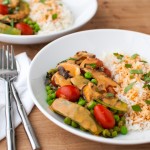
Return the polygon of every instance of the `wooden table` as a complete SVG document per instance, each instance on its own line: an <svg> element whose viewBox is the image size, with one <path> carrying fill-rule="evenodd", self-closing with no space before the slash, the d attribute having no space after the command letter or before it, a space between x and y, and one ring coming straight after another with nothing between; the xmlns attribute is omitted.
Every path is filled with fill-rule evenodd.
<svg viewBox="0 0 150 150"><path fill-rule="evenodd" d="M90 22L80 29L81 30L93 29L106 28L114 28L125 29L142 32L150 34L150 0L98 0L99 6L98 10L94 18ZM124 150L128 149L129 150L150 150L150 144L137 145L133 146L122 146L110 145L98 143L83 139L64 130L57 126L46 118L35 106L31 113L29 117L34 128L41 145L42 150L91 150L91 149L95 150L99 149L100 150L114 150L119 149ZM22 124L16 130L16 138L17 150L30 150L31 148L28 140L25 133ZM26 51L29 57L33 58L41 48L47 44L41 44L39 45L14 45L16 52L16 54L21 52ZM0 150L6 150L6 141L5 139L0 142Z"/></svg>

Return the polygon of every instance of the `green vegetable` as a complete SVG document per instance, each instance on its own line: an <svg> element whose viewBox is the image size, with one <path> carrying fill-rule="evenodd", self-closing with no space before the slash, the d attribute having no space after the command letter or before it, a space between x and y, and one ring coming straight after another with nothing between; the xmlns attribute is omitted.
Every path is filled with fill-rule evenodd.
<svg viewBox="0 0 150 150"><path fill-rule="evenodd" d="M122 126L120 130L121 132L121 134L126 135L128 132L128 130L126 126Z"/></svg>
<svg viewBox="0 0 150 150"><path fill-rule="evenodd" d="M137 105L132 105L132 109L137 112L141 111L142 110L140 106L136 104Z"/></svg>
<svg viewBox="0 0 150 150"><path fill-rule="evenodd" d="M126 69L127 68L131 68L133 66L130 64L125 64Z"/></svg>
<svg viewBox="0 0 150 150"><path fill-rule="evenodd" d="M85 64L91 66L93 69L97 67L98 66L94 63L90 64Z"/></svg>
<svg viewBox="0 0 150 150"><path fill-rule="evenodd" d="M71 124L72 127L77 128L79 126L76 122L72 121Z"/></svg>
<svg viewBox="0 0 150 150"><path fill-rule="evenodd" d="M78 59L74 58L71 57L67 60L76 60Z"/></svg>
<svg viewBox="0 0 150 150"><path fill-rule="evenodd" d="M131 72L129 73L134 74L143 74L143 71L141 69L137 70L133 70L135 69L129 71Z"/></svg>
<svg viewBox="0 0 150 150"><path fill-rule="evenodd" d="M124 122L120 120L118 123L119 128L120 127L124 125Z"/></svg>
<svg viewBox="0 0 150 150"><path fill-rule="evenodd" d="M120 132L120 128L117 126L116 126L112 129L115 131Z"/></svg>
<svg viewBox="0 0 150 150"><path fill-rule="evenodd" d="M110 135L111 135L109 130L107 129L105 129L102 131L102 135L105 137L110 137Z"/></svg>
<svg viewBox="0 0 150 150"><path fill-rule="evenodd" d="M43 3L47 0L40 0L41 3Z"/></svg>
<svg viewBox="0 0 150 150"><path fill-rule="evenodd" d="M69 125L71 125L72 120L68 117L65 117L64 122L65 123Z"/></svg>
<svg viewBox="0 0 150 150"><path fill-rule="evenodd" d="M134 54L130 57L134 59L138 56L140 56L138 54Z"/></svg>
<svg viewBox="0 0 150 150"><path fill-rule="evenodd" d="M91 82L95 84L96 86L98 82L96 79L95 79L91 79Z"/></svg>
<svg viewBox="0 0 150 150"><path fill-rule="evenodd" d="M146 104L150 105L150 100L145 100Z"/></svg>
<svg viewBox="0 0 150 150"><path fill-rule="evenodd" d="M111 133L112 137L116 137L118 135L117 131L114 131Z"/></svg>
<svg viewBox="0 0 150 150"><path fill-rule="evenodd" d="M91 101L87 104L87 108L90 110L94 109L94 107L95 107L97 103L95 101Z"/></svg>
<svg viewBox="0 0 150 150"><path fill-rule="evenodd" d="M11 27L14 27L14 20L12 19L10 23Z"/></svg>
<svg viewBox="0 0 150 150"><path fill-rule="evenodd" d="M106 93L106 97L114 97L114 94L112 93Z"/></svg>
<svg viewBox="0 0 150 150"><path fill-rule="evenodd" d="M143 60L142 60L139 62L147 63L147 61Z"/></svg>
<svg viewBox="0 0 150 150"><path fill-rule="evenodd" d="M57 13L56 13L52 15L52 20L53 20L57 19L58 15Z"/></svg>
<svg viewBox="0 0 150 150"><path fill-rule="evenodd" d="M91 79L92 78L92 74L90 72L86 72L84 75L86 79Z"/></svg>
<svg viewBox="0 0 150 150"><path fill-rule="evenodd" d="M117 59L122 59L124 56L118 53L113 53L115 57L116 55Z"/></svg>
<svg viewBox="0 0 150 150"><path fill-rule="evenodd" d="M6 5L10 3L10 0L3 0L2 4Z"/></svg>
<svg viewBox="0 0 150 150"><path fill-rule="evenodd" d="M0 33L6 34L17 35L21 35L21 30L19 30L16 28L10 26L6 24L0 22Z"/></svg>
<svg viewBox="0 0 150 150"><path fill-rule="evenodd" d="M119 115L114 115L114 118L117 123L118 121L119 123L120 119Z"/></svg>
<svg viewBox="0 0 150 150"><path fill-rule="evenodd" d="M79 105L83 106L87 103L86 102L84 99L80 97L78 103Z"/></svg>
<svg viewBox="0 0 150 150"><path fill-rule="evenodd" d="M54 99L52 100L53 99L47 101L48 105L52 105L52 104L54 101Z"/></svg>
<svg viewBox="0 0 150 150"><path fill-rule="evenodd" d="M131 90L133 86L136 82L137 81L133 82L127 86L124 90L125 95L129 90Z"/></svg>
<svg viewBox="0 0 150 150"><path fill-rule="evenodd" d="M46 86L46 89L47 91L50 90L50 86Z"/></svg>

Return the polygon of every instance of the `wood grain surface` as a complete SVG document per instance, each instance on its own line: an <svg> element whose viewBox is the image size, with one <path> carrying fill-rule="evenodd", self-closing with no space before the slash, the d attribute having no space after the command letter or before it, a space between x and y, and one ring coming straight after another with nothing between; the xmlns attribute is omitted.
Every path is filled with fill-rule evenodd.
<svg viewBox="0 0 150 150"><path fill-rule="evenodd" d="M91 21L79 30L97 29L106 28L124 29L141 32L145 33L150 34L150 0L98 0L99 6L97 13ZM123 150L150 150L150 144L135 145L129 146L124 146L110 145L98 143L81 138L66 131L57 126L46 118L35 106L29 116L29 118L34 128L42 148L42 150L118 150L116 149ZM16 140L17 150L31 150L29 142L25 133L22 124L16 130ZM28 55L31 59L36 55L38 51L46 45L46 44L34 45L14 45L16 54L26 51ZM6 139L0 141L0 150L6 150Z"/></svg>

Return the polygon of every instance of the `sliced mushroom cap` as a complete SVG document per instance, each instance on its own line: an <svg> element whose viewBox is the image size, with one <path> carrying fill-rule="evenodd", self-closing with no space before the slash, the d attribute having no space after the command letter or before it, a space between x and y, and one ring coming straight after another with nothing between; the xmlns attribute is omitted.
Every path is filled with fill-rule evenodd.
<svg viewBox="0 0 150 150"><path fill-rule="evenodd" d="M69 101L65 99L60 98L58 99L57 99L53 102L51 106L52 110L53 110L58 113L66 117L68 117L72 119L72 120L76 122L82 127L87 130L96 135L100 134L102 132L102 128L98 125L91 115L90 111L86 109L86 108L79 105L75 103Z"/></svg>
<svg viewBox="0 0 150 150"><path fill-rule="evenodd" d="M58 67L62 66L67 72L68 70L69 75L72 77L79 75L80 75L81 71L80 73L80 67L79 66L75 64L69 63L65 62L67 63L62 63L57 66Z"/></svg>
<svg viewBox="0 0 150 150"><path fill-rule="evenodd" d="M81 68L87 67L85 68L95 69L99 68L103 66L103 62L100 60L96 58L91 58L89 57L85 59L80 65Z"/></svg>
<svg viewBox="0 0 150 150"><path fill-rule="evenodd" d="M108 91L105 89L109 86L115 87L119 85L118 84L110 78L106 76L104 72L100 72L95 70L85 68L84 70L85 72L89 72L93 75L91 76L96 79L98 83L97 86L98 86L100 91Z"/></svg>
<svg viewBox="0 0 150 150"><path fill-rule="evenodd" d="M82 88L90 81L86 79L82 76L78 75L78 76L73 77L75 78L71 78L71 80L72 84L76 86L81 90L82 90Z"/></svg>
<svg viewBox="0 0 150 150"><path fill-rule="evenodd" d="M83 60L89 57L91 58L95 58L95 55L87 52L88 51L80 51L76 53L73 57L74 58L78 60L76 60L76 64L78 64L78 65L82 63Z"/></svg>
<svg viewBox="0 0 150 150"><path fill-rule="evenodd" d="M93 100L100 99L102 96L102 94L98 92L98 90L97 85L96 87L93 83L89 82L88 84L83 87L82 92L84 99L88 102L92 101Z"/></svg>
<svg viewBox="0 0 150 150"><path fill-rule="evenodd" d="M61 87L62 86L68 85L72 85L70 81L70 79L66 79L57 72L52 76L51 80L53 84L54 83L56 85Z"/></svg>

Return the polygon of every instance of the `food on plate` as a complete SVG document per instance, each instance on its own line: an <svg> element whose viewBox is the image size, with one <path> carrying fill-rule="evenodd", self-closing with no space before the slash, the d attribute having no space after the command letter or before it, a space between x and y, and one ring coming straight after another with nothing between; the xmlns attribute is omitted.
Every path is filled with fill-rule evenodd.
<svg viewBox="0 0 150 150"><path fill-rule="evenodd" d="M127 104L117 97L116 89L120 86L117 82L113 80L111 72L104 64L106 63L99 59L93 54L89 53L85 51L80 51L73 56L63 61L58 63L56 67L47 72L45 84L46 84L47 99L46 100L52 110L57 113L64 117L64 122L72 127L79 128L84 131L88 131L93 134L102 136L107 137L115 137L119 134L127 134L128 130L126 126L125 115L128 110Z"/></svg>
<svg viewBox="0 0 150 150"><path fill-rule="evenodd" d="M129 131L130 130L134 130L138 131L145 130L149 130L150 128L150 67L149 63L142 58L139 54L132 54L131 56L122 54L123 53L113 53L101 58L105 63L106 67L111 71L113 79L121 86L115 88L115 90L117 97L123 101L128 104L128 110L125 115L126 121L126 125Z"/></svg>
<svg viewBox="0 0 150 150"><path fill-rule="evenodd" d="M48 34L50 33L59 31L64 30L72 26L73 22L73 16L70 10L65 5L61 0L32 0L28 2L24 0L25 1L19 0L10 0L8 1L4 0L0 0L0 33L6 34L19 35L23 35L44 34ZM10 33L9 31L8 29L10 29ZM19 30L20 32L17 31Z"/></svg>

